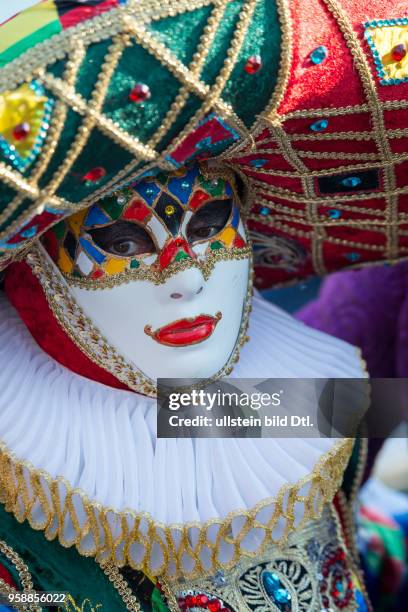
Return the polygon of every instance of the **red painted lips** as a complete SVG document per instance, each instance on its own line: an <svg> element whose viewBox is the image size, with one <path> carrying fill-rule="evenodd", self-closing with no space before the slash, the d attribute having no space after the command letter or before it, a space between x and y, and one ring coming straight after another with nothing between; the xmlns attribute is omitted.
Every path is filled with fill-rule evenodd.
<svg viewBox="0 0 408 612"><path fill-rule="evenodd" d="M151 326L147 324L144 329L145 333L150 336L159 343L170 346L186 346L199 343L207 339L213 332L218 322L222 316L221 312L217 312L215 316L207 315L202 314L194 318L187 318L179 320L157 329L156 331L152 331Z"/></svg>

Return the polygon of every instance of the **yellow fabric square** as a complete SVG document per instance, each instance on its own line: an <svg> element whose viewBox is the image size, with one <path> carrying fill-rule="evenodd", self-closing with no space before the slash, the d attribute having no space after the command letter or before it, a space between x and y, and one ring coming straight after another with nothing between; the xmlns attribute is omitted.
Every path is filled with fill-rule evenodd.
<svg viewBox="0 0 408 612"><path fill-rule="evenodd" d="M109 275L111 275L119 273L125 270L125 269L127 265L127 261L122 259L114 259L112 258L105 263L103 267L104 267L105 272Z"/></svg>
<svg viewBox="0 0 408 612"><path fill-rule="evenodd" d="M60 248L59 252L58 265L61 270L65 273L71 273L73 268L73 263L67 254L64 248Z"/></svg>
<svg viewBox="0 0 408 612"><path fill-rule="evenodd" d="M404 44L408 49L408 25L390 25L379 27L370 27L367 31L379 55L382 65L382 69L385 74L381 77L386 80L393 79L404 79L408 78L408 52L401 61L397 61L393 58L391 53L392 49L398 45Z"/></svg>
<svg viewBox="0 0 408 612"><path fill-rule="evenodd" d="M235 237L236 233L236 231L231 227L226 227L228 228L224 229L219 238L226 246L230 247Z"/></svg>
<svg viewBox="0 0 408 612"><path fill-rule="evenodd" d="M75 236L78 237L82 226L84 221L85 215L88 213L89 209L85 209L74 214L68 218L68 222L71 229Z"/></svg>

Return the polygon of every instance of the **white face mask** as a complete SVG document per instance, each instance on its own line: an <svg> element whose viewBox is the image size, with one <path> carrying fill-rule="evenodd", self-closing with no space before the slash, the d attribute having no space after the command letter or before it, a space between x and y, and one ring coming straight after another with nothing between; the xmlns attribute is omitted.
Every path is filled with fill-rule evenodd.
<svg viewBox="0 0 408 612"><path fill-rule="evenodd" d="M240 218L237 195L230 182L222 178L208 179L196 167L169 175L146 179L119 193L65 220L46 233L43 244L68 283L71 295L100 332L124 359L149 379L166 378L211 378L226 367L237 349L246 327L246 311L251 273L250 252L244 226Z"/></svg>

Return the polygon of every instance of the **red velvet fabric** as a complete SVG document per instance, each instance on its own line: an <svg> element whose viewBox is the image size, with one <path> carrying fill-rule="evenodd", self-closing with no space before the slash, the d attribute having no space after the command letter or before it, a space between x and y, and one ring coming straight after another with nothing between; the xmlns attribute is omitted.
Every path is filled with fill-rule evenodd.
<svg viewBox="0 0 408 612"><path fill-rule="evenodd" d="M33 337L41 348L49 355L68 369L87 378L118 389L129 389L111 374L92 362L75 344L63 330L52 313L40 284L31 271L30 267L24 262L18 262L10 265L6 271L5 280L5 290L9 299L18 312Z"/></svg>
<svg viewBox="0 0 408 612"><path fill-rule="evenodd" d="M17 586L13 580L13 579L10 573L6 568L5 566L0 563L0 579L1 579L10 586L16 588L17 588Z"/></svg>

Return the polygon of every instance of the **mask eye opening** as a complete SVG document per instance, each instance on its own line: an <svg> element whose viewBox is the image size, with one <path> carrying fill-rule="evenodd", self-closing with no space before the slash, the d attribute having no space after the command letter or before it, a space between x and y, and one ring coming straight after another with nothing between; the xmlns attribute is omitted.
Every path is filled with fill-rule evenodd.
<svg viewBox="0 0 408 612"><path fill-rule="evenodd" d="M114 255L116 257L122 257L126 258L131 257L140 257L157 253L158 251L154 240L146 228L132 221L119 220L102 227L92 229L87 231L95 245L106 253ZM118 252L119 250L113 245L121 243L131 243L135 244L133 252L127 254Z"/></svg>

